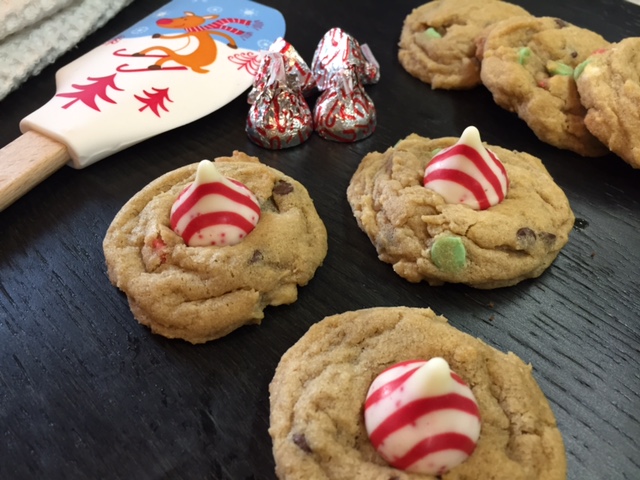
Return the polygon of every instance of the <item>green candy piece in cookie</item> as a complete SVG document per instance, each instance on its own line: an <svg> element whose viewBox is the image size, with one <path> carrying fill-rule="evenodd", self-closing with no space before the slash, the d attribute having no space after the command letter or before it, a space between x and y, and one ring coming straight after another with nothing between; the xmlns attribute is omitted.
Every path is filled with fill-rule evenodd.
<svg viewBox="0 0 640 480"><path fill-rule="evenodd" d="M519 64L524 65L531 54L531 49L527 47L522 47L518 52L518 60Z"/></svg>
<svg viewBox="0 0 640 480"><path fill-rule="evenodd" d="M425 35L432 38L442 38L442 35L436 30L432 27L430 27L425 31Z"/></svg>
<svg viewBox="0 0 640 480"><path fill-rule="evenodd" d="M460 237L454 236L444 236L435 240L431 248L431 258L434 264L442 271L451 273L455 273L463 269L466 264L466 250Z"/></svg>
<svg viewBox="0 0 640 480"><path fill-rule="evenodd" d="M590 60L585 60L576 67L573 73L573 76L576 81L583 72L585 68L590 62Z"/></svg>
<svg viewBox="0 0 640 480"><path fill-rule="evenodd" d="M552 75L572 76L574 72L572 67L563 63L559 62L550 62L547 68L548 72Z"/></svg>

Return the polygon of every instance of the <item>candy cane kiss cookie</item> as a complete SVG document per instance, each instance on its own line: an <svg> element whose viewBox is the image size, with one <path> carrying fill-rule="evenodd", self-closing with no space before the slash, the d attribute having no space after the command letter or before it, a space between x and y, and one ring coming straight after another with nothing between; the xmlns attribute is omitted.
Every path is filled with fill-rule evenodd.
<svg viewBox="0 0 640 480"><path fill-rule="evenodd" d="M108 229L103 245L110 281L125 293L135 318L154 332L170 338L180 338L193 343L201 343L218 338L243 325L260 323L266 306L293 303L297 298L298 287L308 284L327 253L327 232L304 185L242 153L234 152L233 156L186 166L166 174L149 184L124 205Z"/></svg>
<svg viewBox="0 0 640 480"><path fill-rule="evenodd" d="M312 326L306 334L283 355L270 386L270 426L277 476L281 479L405 480L414 479L447 479L562 480L566 478L566 460L562 438L548 402L532 375L532 368L512 353L505 354L450 326L445 318L428 309L392 307L358 310L328 317Z"/></svg>
<svg viewBox="0 0 640 480"><path fill-rule="evenodd" d="M538 277L549 267L568 240L574 219L567 197L555 183L539 159L528 154L483 144L476 127L468 127L459 138L430 139L413 134L382 153L374 152L364 157L353 176L347 190L347 197L359 226L368 235L382 261L392 264L395 273L412 282L426 281L431 285L462 283L479 288L493 288L513 285L525 279Z"/></svg>

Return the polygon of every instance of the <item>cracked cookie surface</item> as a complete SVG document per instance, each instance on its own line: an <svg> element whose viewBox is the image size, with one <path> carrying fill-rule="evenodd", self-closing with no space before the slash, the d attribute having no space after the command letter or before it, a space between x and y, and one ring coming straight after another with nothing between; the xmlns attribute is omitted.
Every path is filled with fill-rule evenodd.
<svg viewBox="0 0 640 480"><path fill-rule="evenodd" d="M587 108L585 123L589 131L634 168L640 168L640 114L638 108L640 104L640 37L629 37L600 52L591 55L583 65L581 72L577 72L577 85L582 104Z"/></svg>
<svg viewBox="0 0 640 480"><path fill-rule="evenodd" d="M260 323L265 306L288 304L296 301L298 286L307 285L327 254L327 237L326 230L304 186L295 180L241 152L234 152L233 156L217 158L214 163L221 174L244 184L255 194L260 204L261 217L254 230L236 245L224 246L189 247L170 227L170 208L180 192L194 180L197 164L188 165L168 173L149 184L127 202L113 220L102 243L110 280L126 294L135 318L154 332L170 338L181 338L193 343L202 343L225 335L243 325Z"/></svg>
<svg viewBox="0 0 640 480"><path fill-rule="evenodd" d="M608 153L607 148L585 127L584 120L586 110L581 103L573 73L575 68L596 50L608 46L609 42L597 33L570 24L558 18L546 17L517 17L495 24L481 41L481 79L498 105L516 114L525 122L541 141L562 149L570 150L584 156L598 156Z"/></svg>
<svg viewBox="0 0 640 480"><path fill-rule="evenodd" d="M398 275L412 282L426 281L430 284L462 283L479 288L493 288L513 285L525 279L538 277L551 264L567 241L575 219L567 198L555 183L539 159L523 152L514 152L496 146L486 145L504 164L510 183L504 202L484 210L475 210L461 204L447 204L439 194L422 186L424 171L432 156L440 149L453 145L458 140L454 138L429 139L413 134L383 153L373 152L364 157L353 176L347 190L347 197L359 226L369 236L381 260L391 264ZM445 251L442 261L434 257L434 245ZM459 252L463 252L464 258L460 261Z"/></svg>
<svg viewBox="0 0 640 480"><path fill-rule="evenodd" d="M401 307L382 307L349 312L328 317L317 323L282 357L270 386L270 427L277 474L280 479L408 480L421 479L463 480L473 478L488 478L504 480L561 480L566 478L566 460L562 438L549 404L532 375L532 368L512 353L503 353L449 325L444 317L435 315L433 310ZM363 417L363 406L369 386L379 373L396 363L408 360L428 360L434 357L443 357L471 388L478 403L482 423L480 437L474 453L464 462L441 477L405 472L389 467L375 451L368 440Z"/></svg>
<svg viewBox="0 0 640 480"><path fill-rule="evenodd" d="M414 9L405 19L401 34L398 57L401 64L407 72L424 82L431 84L432 88L447 89L461 89L470 88L480 84L480 64L476 57L475 39L484 29L496 22L517 15L528 15L527 11L521 7L505 2L494 0L434 0Z"/></svg>

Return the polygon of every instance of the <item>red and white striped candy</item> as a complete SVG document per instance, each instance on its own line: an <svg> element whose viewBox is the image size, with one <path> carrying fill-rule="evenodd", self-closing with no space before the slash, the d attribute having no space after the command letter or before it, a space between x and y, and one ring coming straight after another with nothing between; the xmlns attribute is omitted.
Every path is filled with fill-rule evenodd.
<svg viewBox="0 0 640 480"><path fill-rule="evenodd" d="M371 385L366 398L364 414L366 430L375 449L391 466L402 470L433 475L440 475L466 460L473 452L480 434L480 417L478 405L472 392L462 379L449 369L449 364L443 359L438 357L427 361L414 360L397 364L382 372Z"/></svg>
<svg viewBox="0 0 640 480"><path fill-rule="evenodd" d="M223 176L209 160L202 160L199 165L194 182L184 189L172 206L170 220L171 228L180 235L188 246L204 246L215 245L220 246L237 244L254 228L260 217L260 206L254 194L241 183Z"/></svg>
<svg viewBox="0 0 640 480"><path fill-rule="evenodd" d="M465 204L476 210L483 210L498 204L505 198L509 183L504 166L494 153L484 147L481 141L478 128L471 126L466 128L456 144L437 153L431 160L425 170L423 186L436 192L442 196L447 204Z"/></svg>

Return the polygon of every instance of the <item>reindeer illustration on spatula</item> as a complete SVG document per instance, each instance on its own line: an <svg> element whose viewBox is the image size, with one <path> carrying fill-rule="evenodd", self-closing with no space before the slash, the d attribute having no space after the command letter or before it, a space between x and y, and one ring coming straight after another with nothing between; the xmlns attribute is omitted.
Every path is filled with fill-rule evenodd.
<svg viewBox="0 0 640 480"><path fill-rule="evenodd" d="M205 67L214 63L217 56L217 47L213 37L215 35L226 39L229 47L234 49L238 48L236 41L228 34L222 31L226 31L245 39L251 36L252 32L244 31L229 24L236 24L251 27L258 31L262 26L262 22L238 18L225 18L219 19L219 15L208 15L202 16L186 11L184 17L158 19L155 23L161 28L181 30L185 33L167 35L161 34L154 34L151 38L172 39L187 39L189 44L194 40L198 44L187 53L179 53L188 46L176 50L160 45L149 47L132 55L142 57L149 56L158 57L157 61L148 67L149 70L155 70L162 69L165 62L172 61L188 68L197 73L206 73L210 72ZM154 52L161 52L162 54L150 55ZM213 23L206 23L213 19Z"/></svg>

